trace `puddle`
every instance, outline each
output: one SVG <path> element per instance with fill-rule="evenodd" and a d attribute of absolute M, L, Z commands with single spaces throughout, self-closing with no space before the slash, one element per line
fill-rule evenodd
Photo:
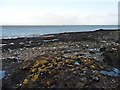
<path fill-rule="evenodd" d="M 114 76 L 119 77 L 120 75 L 120 70 L 116 68 L 113 68 L 111 71 L 101 70 L 100 73 L 106 75 L 110 76 Z"/>
<path fill-rule="evenodd" d="M 5 75 L 5 71 L 0 71 L 0 79 L 2 79 Z"/>
<path fill-rule="evenodd" d="M 120 70 L 116 68 L 111 69 L 116 73 L 119 73 L 120 75 Z"/>

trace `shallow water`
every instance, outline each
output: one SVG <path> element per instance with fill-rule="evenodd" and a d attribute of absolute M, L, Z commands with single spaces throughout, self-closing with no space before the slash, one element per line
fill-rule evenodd
<path fill-rule="evenodd" d="M 120 77 L 120 70 L 116 68 L 113 68 L 111 71 L 101 70 L 100 73 L 105 75 L 112 76 Z"/>
<path fill-rule="evenodd" d="M 2 26 L 2 38 L 11 38 L 24 37 L 39 36 L 39 35 L 48 34 L 58 33 L 71 32 L 77 32 L 88 31 L 92 31 L 100 29 L 116 29 L 119 27 L 116 25 L 54 25 L 56 26 L 52 25 L 54 26 Z"/>
<path fill-rule="evenodd" d="M 0 71 L 0 79 L 2 79 L 5 75 L 5 71 Z"/>

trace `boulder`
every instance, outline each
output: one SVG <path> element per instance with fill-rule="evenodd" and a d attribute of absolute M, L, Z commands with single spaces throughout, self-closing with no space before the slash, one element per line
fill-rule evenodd
<path fill-rule="evenodd" d="M 117 48 L 110 47 L 112 48 L 107 49 L 103 54 L 105 58 L 102 60 L 105 61 L 107 64 L 111 65 L 116 68 L 120 68 L 120 47 L 115 47 Z"/>

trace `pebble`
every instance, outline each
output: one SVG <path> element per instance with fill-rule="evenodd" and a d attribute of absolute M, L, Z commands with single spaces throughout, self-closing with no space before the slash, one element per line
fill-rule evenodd
<path fill-rule="evenodd" d="M 10 43 L 9 45 L 14 45 L 14 43 Z"/>

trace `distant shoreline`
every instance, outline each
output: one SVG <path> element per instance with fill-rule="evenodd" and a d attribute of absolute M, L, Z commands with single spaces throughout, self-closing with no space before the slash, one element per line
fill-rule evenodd
<path fill-rule="evenodd" d="M 94 41 L 96 40 L 97 42 L 97 37 L 103 37 L 101 36 L 105 34 L 106 36 L 104 37 L 109 37 L 104 33 L 108 33 L 108 35 L 111 31 L 111 33 L 118 32 L 120 31 L 119 29 L 113 29 L 115 30 L 110 29 L 112 30 L 99 29 L 99 30 L 92 31 L 82 32 L 68 32 L 64 33 L 50 34 L 41 35 L 37 37 L 24 37 L 12 39 L 2 39 L 2 49 L 6 49 L 4 50 L 11 49 L 19 48 L 28 47 L 38 47 L 44 44 L 55 42 L 65 41 L 63 42 L 72 41 L 82 41 L 87 40 Z M 110 37 L 112 37 L 111 35 Z"/>
<path fill-rule="evenodd" d="M 1 26 L 99 26 L 97 25 L 0 25 Z M 110 25 L 98 25 L 101 26 L 112 26 Z M 112 25 L 115 26 L 120 26 L 118 25 Z"/>

